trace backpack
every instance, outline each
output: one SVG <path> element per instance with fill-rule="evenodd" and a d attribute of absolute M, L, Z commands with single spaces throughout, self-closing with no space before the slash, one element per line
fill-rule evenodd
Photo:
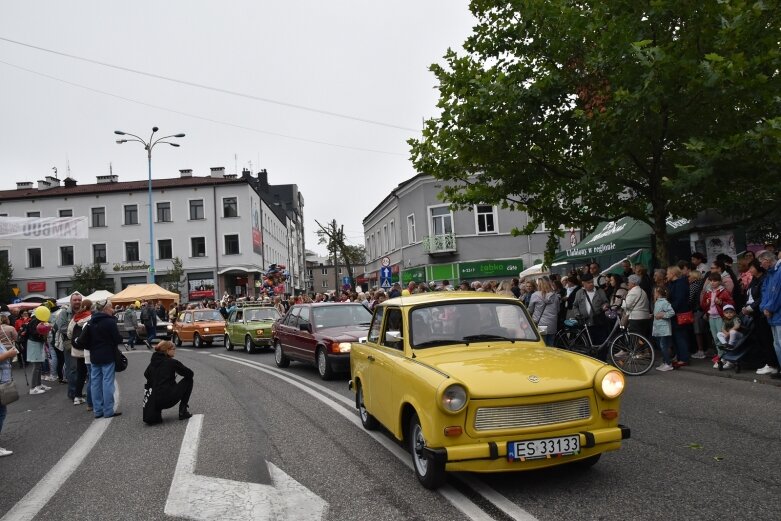
<path fill-rule="evenodd" d="M 75 324 L 72 333 L 71 343 L 75 348 L 82 350 L 89 350 L 91 341 L 91 330 L 89 327 L 90 322 L 88 321 L 83 325 Z"/>

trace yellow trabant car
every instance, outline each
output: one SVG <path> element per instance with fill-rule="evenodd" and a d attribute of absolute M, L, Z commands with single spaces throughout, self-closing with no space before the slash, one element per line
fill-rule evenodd
<path fill-rule="evenodd" d="M 545 346 L 524 307 L 515 298 L 477 292 L 437 292 L 390 299 L 376 308 L 366 343 L 352 344 L 350 388 L 354 391 L 362 425 L 370 430 L 382 425 L 409 448 L 416 476 L 424 487 L 434 489 L 443 483 L 446 471 L 493 472 L 521 471 L 571 463 L 588 467 L 596 463 L 603 452 L 620 449 L 622 439 L 630 438 L 630 430 L 619 423 L 620 397 L 624 389 L 624 376 L 613 367 L 587 356 Z"/>

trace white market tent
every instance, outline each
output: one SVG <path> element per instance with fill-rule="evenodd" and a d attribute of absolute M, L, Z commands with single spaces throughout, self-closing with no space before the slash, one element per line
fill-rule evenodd
<path fill-rule="evenodd" d="M 108 299 L 114 296 L 114 293 L 110 292 L 106 290 L 98 290 L 88 295 L 83 298 L 90 300 L 93 304 L 94 303 L 99 300 L 103 300 Z"/>
<path fill-rule="evenodd" d="M 519 280 L 528 279 L 535 279 L 549 274 L 549 271 L 547 269 L 543 269 L 543 264 L 536 264 L 519 273 Z"/>

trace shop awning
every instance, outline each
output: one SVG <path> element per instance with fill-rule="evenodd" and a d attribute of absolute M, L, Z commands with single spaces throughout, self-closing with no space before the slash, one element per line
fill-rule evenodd
<path fill-rule="evenodd" d="M 615 221 L 604 222 L 599 224 L 594 231 L 574 247 L 558 253 L 553 262 L 574 262 L 585 261 L 602 255 L 624 251 L 635 251 L 639 249 L 650 249 L 652 245 L 652 229 L 648 224 L 628 217 L 624 217 Z"/>

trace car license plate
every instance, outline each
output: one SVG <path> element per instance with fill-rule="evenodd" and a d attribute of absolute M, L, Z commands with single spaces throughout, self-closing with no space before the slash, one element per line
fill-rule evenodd
<path fill-rule="evenodd" d="M 579 435 L 570 435 L 561 437 L 521 441 L 508 442 L 507 448 L 508 460 L 513 461 L 524 461 L 528 460 L 549 458 L 577 454 L 581 451 L 579 444 L 580 440 Z"/>

